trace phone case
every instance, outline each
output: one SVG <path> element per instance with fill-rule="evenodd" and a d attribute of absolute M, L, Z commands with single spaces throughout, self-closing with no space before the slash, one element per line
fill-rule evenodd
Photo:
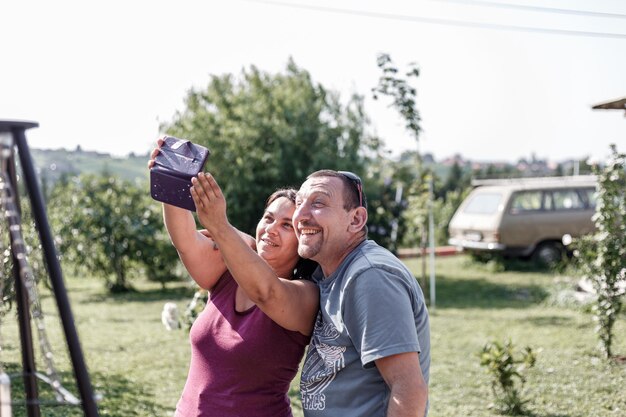
<path fill-rule="evenodd" d="M 197 175 L 203 168 L 210 153 L 208 149 L 202 146 L 195 144 L 190 141 L 169 136 L 166 136 L 160 152 L 155 159 L 155 163 L 150 172 L 150 185 L 152 198 L 156 200 L 195 212 L 195 205 L 190 194 L 191 178 Z"/>

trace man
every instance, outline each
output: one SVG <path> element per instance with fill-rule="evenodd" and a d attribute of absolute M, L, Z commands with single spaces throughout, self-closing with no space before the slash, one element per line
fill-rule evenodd
<path fill-rule="evenodd" d="M 422 292 L 411 273 L 395 256 L 367 238 L 367 205 L 360 178 L 349 172 L 323 170 L 312 173 L 302 185 L 297 196 L 293 222 L 299 242 L 298 249 L 300 256 L 317 261 L 320 266 L 313 277 L 320 288 L 320 308 L 301 377 L 302 406 L 306 417 L 329 416 L 355 417 L 360 416 L 425 416 L 427 407 L 430 354 L 429 319 Z"/>
<path fill-rule="evenodd" d="M 407 268 L 388 251 L 367 240 L 367 205 L 360 178 L 351 173 L 324 170 L 311 174 L 298 192 L 292 223 L 296 230 L 299 256 L 316 260 L 320 266 L 313 277 L 319 286 L 320 307 L 301 378 L 302 402 L 306 417 L 373 417 L 424 416 L 426 412 L 430 351 L 428 315 L 421 290 Z M 228 268 L 244 268 L 248 273 L 234 275 L 239 285 L 256 305 L 272 317 L 293 320 L 295 316 L 302 317 L 303 306 L 317 304 L 317 297 L 298 290 L 302 285 L 296 281 L 282 280 L 256 255 L 228 222 L 225 215 L 226 205 L 222 192 L 212 176 L 208 173 L 192 180 L 194 201 L 204 215 L 202 223 L 217 242 Z M 310 323 L 314 314 L 313 310 L 306 320 Z"/>

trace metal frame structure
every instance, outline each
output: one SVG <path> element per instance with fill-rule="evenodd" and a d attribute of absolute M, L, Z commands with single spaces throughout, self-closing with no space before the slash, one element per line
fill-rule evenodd
<path fill-rule="evenodd" d="M 595 109 L 614 110 L 623 110 L 625 111 L 624 115 L 626 118 L 626 97 L 622 98 L 605 102 L 592 106 L 592 109 L 597 110 Z"/>
<path fill-rule="evenodd" d="M 25 133 L 27 129 L 38 127 L 37 123 L 28 121 L 0 120 L 0 136 L 6 149 L 10 151 L 4 174 L 11 184 L 15 205 L 19 214 L 20 209 L 15 160 L 15 149 L 17 148 L 23 177 L 42 248 L 44 257 L 65 336 L 81 400 L 80 404 L 86 417 L 98 417 L 98 411 L 75 325 L 60 266 L 49 225 L 42 195 L 38 185 L 37 179 Z M 22 352 L 23 373 L 27 413 L 28 417 L 41 417 L 38 396 L 37 373 L 35 365 L 28 291 L 19 267 L 16 246 L 24 243 L 15 241 L 11 235 L 11 250 L 13 258 L 13 273 L 15 281 L 15 292 Z"/>

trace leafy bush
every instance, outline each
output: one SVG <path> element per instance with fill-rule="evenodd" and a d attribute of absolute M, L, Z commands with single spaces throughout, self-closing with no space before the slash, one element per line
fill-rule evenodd
<path fill-rule="evenodd" d="M 481 366 L 487 367 L 487 371 L 493 378 L 491 384 L 492 391 L 496 400 L 496 404 L 502 413 L 513 415 L 525 414 L 524 406 L 528 401 L 523 400 L 521 395 L 523 386 L 527 379 L 523 374 L 525 370 L 534 366 L 536 361 L 536 355 L 530 347 L 526 347 L 519 358 L 514 356 L 514 347 L 510 340 L 504 343 L 493 341 L 486 344 L 479 353 Z"/>
<path fill-rule="evenodd" d="M 24 240 L 27 260 L 33 274 L 34 279 L 39 282 L 43 279 L 44 283 L 49 286 L 48 274 L 43 257 L 42 246 L 32 213 L 28 198 L 21 196 L 21 233 Z M 0 271 L 0 317 L 11 309 L 15 297 L 13 261 L 9 235 L 8 219 L 3 216 L 0 220 L 0 260 L 1 264 Z"/>
<path fill-rule="evenodd" d="M 127 279 L 145 269 L 153 280 L 163 282 L 168 278 L 175 279 L 173 273 L 178 262 L 178 258 L 166 235 L 158 205 L 149 196 L 148 187 L 122 180 L 115 176 L 106 176 L 82 175 L 65 182 L 59 182 L 52 191 L 49 206 L 51 223 L 57 235 L 57 242 L 62 258 L 75 273 L 89 274 L 103 278 L 110 292 L 125 291 L 131 289 Z"/>
<path fill-rule="evenodd" d="M 208 301 L 208 291 L 202 289 L 198 289 L 194 294 L 193 298 L 188 304 L 183 316 L 183 320 L 188 332 L 198 316 L 204 309 Z"/>
<path fill-rule="evenodd" d="M 617 153 L 616 147 L 612 144 L 611 148 L 612 154 L 607 164 L 602 170 L 596 169 L 598 181 L 596 212 L 593 218 L 596 228 L 596 234 L 578 240 L 576 253 L 585 276 L 592 281 L 597 297 L 593 309 L 594 317 L 597 323 L 596 330 L 600 339 L 601 346 L 607 358 L 612 357 L 613 328 L 622 306 L 626 286 L 626 155 Z"/>
<path fill-rule="evenodd" d="M 424 179 L 421 183 L 417 182 L 410 188 L 408 198 L 407 208 L 402 214 L 407 225 L 407 230 L 403 237 L 403 245 L 410 247 L 421 246 L 426 244 L 425 238 L 428 232 L 428 218 L 430 199 L 428 188 L 428 179 Z M 454 214 L 464 199 L 472 189 L 468 187 L 464 189 L 447 191 L 443 196 L 433 199 L 432 203 L 433 219 L 435 231 L 435 245 L 447 245 L 449 236 L 448 231 L 448 226 Z"/>

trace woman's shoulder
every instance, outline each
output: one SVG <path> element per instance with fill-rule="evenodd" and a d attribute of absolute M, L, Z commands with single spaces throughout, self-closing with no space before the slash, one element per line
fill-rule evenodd
<path fill-rule="evenodd" d="M 210 291 L 210 295 L 214 295 L 227 289 L 231 288 L 236 288 L 237 284 L 229 270 L 226 270 L 219 278 L 214 287 Z"/>

